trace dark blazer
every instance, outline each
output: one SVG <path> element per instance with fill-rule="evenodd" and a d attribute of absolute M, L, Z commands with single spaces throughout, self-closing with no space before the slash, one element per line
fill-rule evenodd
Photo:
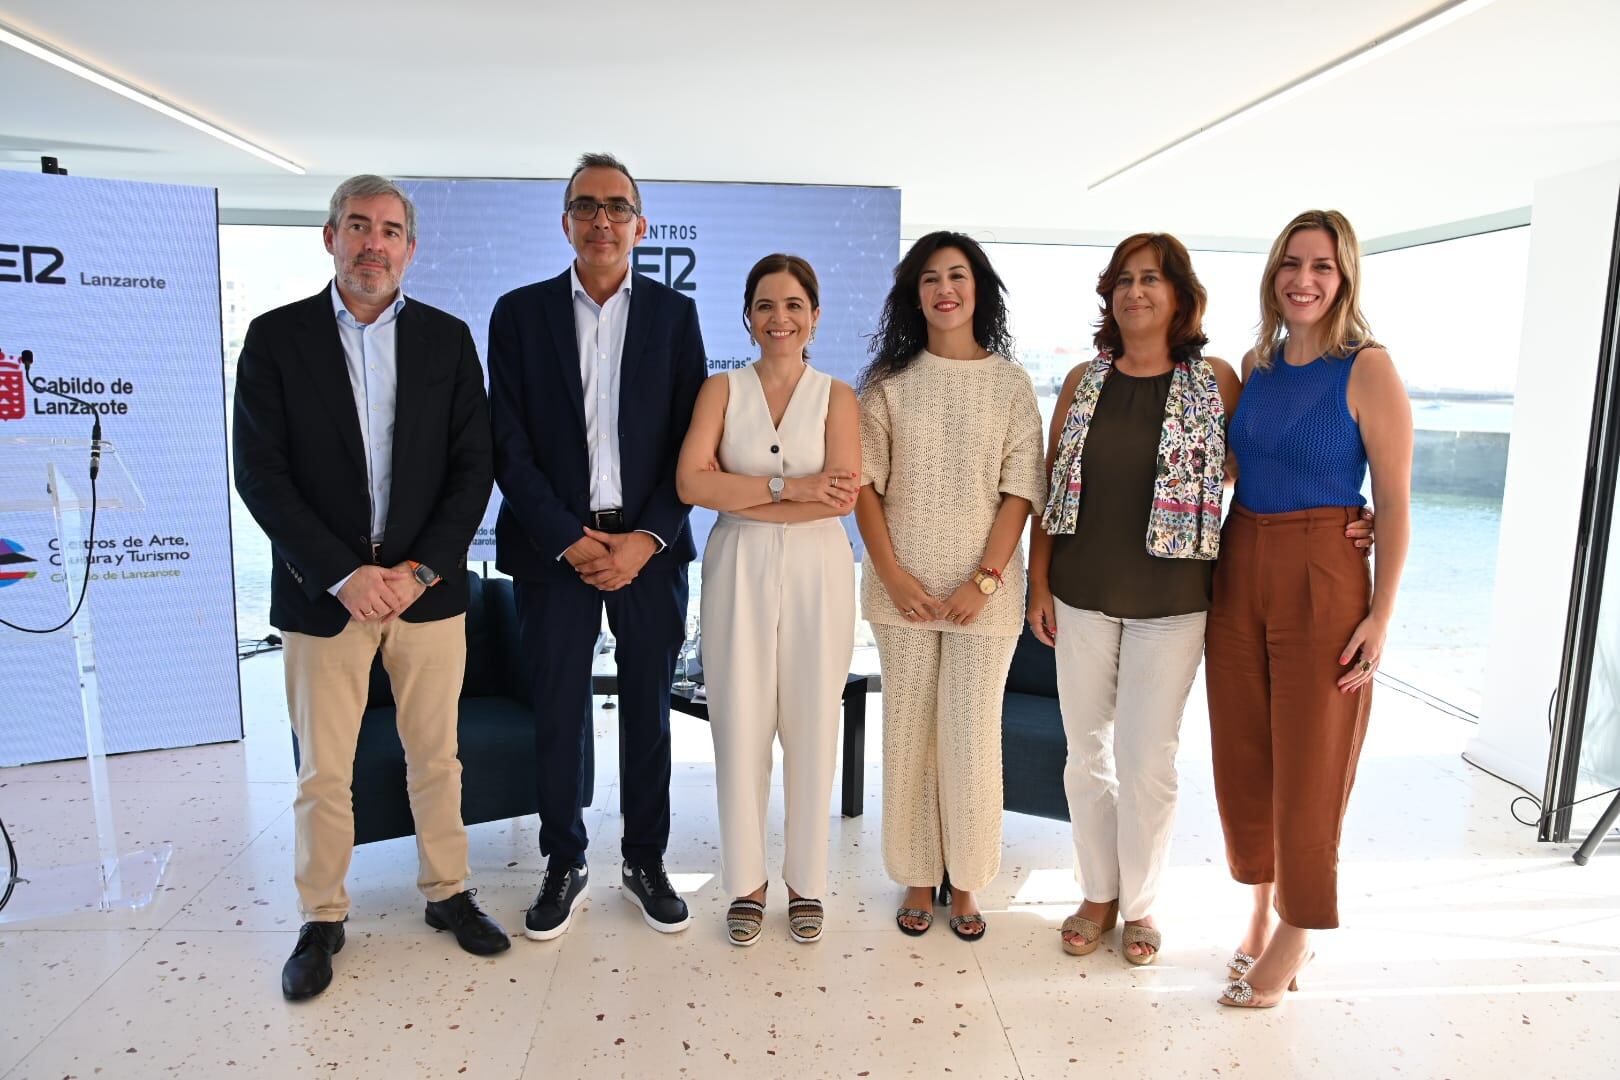
<path fill-rule="evenodd" d="M 590 511 L 589 451 L 569 272 L 513 291 L 498 299 L 491 316 L 488 349 L 495 473 L 503 498 L 497 522 L 497 567 L 517 579 L 533 580 L 573 570 L 556 558 L 580 537 Z M 675 465 L 707 367 L 695 304 L 690 298 L 646 277 L 637 277 L 632 286 L 620 371 L 619 444 L 623 509 L 627 529 L 651 531 L 664 541 L 673 562 L 686 563 L 696 557 L 686 507 L 675 492 Z"/>
<path fill-rule="evenodd" d="M 239 360 L 234 407 L 235 480 L 241 499 L 272 542 L 273 556 L 270 621 L 281 630 L 330 637 L 342 631 L 350 615 L 326 590 L 372 558 L 370 548 L 370 496 L 359 420 L 329 289 L 262 315 L 250 323 Z M 401 617 L 408 622 L 425 622 L 461 614 L 467 608 L 466 554 L 492 490 L 491 446 L 483 378 L 470 331 L 460 319 L 409 297 L 396 322 L 397 395 L 389 511 L 378 561 L 388 567 L 411 558 L 443 575 Z"/>

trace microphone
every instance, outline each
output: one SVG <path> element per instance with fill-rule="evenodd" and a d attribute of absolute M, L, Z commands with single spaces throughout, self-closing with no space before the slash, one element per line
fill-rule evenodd
<path fill-rule="evenodd" d="M 80 405 L 93 416 L 92 444 L 90 468 L 90 479 L 95 480 L 99 473 L 102 437 L 101 416 L 99 411 L 90 403 L 78 397 L 62 392 L 33 379 L 31 373 L 34 356 L 31 349 L 23 349 L 19 357 L 24 373 L 25 380 L 36 394 L 49 394 Z"/>

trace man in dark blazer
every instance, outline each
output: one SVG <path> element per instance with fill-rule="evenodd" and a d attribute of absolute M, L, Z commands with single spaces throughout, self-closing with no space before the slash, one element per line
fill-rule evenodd
<path fill-rule="evenodd" d="M 283 992 L 291 1001 L 314 997 L 331 982 L 331 956 L 342 948 L 349 901 L 344 884 L 354 840 L 351 786 L 356 746 L 374 657 L 380 651 L 392 684 L 419 854 L 419 881 L 429 925 L 453 931 L 463 949 L 482 956 L 507 949 L 509 938 L 477 906 L 468 889 L 467 838 L 460 815 L 461 768 L 457 755 L 458 700 L 465 667 L 466 553 L 492 490 L 492 469 L 486 393 L 472 338 L 464 322 L 402 294 L 399 282 L 415 251 L 415 210 L 407 196 L 385 178 L 363 174 L 342 183 L 332 198 L 323 240 L 336 265 L 333 284 L 316 295 L 259 316 L 249 326 L 238 365 L 234 419 L 235 475 L 239 494 L 272 543 L 271 622 L 283 632 L 287 703 L 301 752 L 296 812 L 295 879 L 304 925 L 282 975 Z"/>
<path fill-rule="evenodd" d="M 496 479 L 504 497 L 497 522 L 497 566 L 514 577 L 521 641 L 533 677 L 539 769 L 540 848 L 549 861 L 541 889 L 525 920 L 525 935 L 541 941 L 564 934 L 587 889 L 583 811 L 585 747 L 592 734 L 591 666 L 604 604 L 616 641 L 624 814 L 621 890 L 655 930 L 674 933 L 690 923 L 686 905 L 670 884 L 662 862 L 670 827 L 669 695 L 675 657 L 684 636 L 688 567 L 696 551 L 675 486 L 675 464 L 707 366 L 694 302 L 674 290 L 630 271 L 631 253 L 647 229 L 638 188 L 626 168 L 609 154 L 583 156 L 566 189 L 562 226 L 578 256 L 565 273 L 504 295 L 492 311 L 488 345 Z"/>

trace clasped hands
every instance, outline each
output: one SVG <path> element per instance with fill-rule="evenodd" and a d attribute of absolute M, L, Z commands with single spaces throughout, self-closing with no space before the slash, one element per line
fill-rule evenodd
<path fill-rule="evenodd" d="M 415 577 L 407 561 L 390 567 L 367 564 L 356 570 L 338 591 L 337 596 L 354 621 L 387 623 L 398 617 L 427 590 Z"/>
<path fill-rule="evenodd" d="M 970 625 L 982 611 L 989 598 L 973 580 L 964 581 L 943 601 L 934 598 L 915 577 L 900 569 L 897 580 L 884 584 L 892 602 L 909 623 L 923 623 L 939 620 L 949 621 L 962 626 Z"/>
<path fill-rule="evenodd" d="M 657 549 L 657 542 L 646 532 L 608 533 L 585 527 L 583 536 L 564 552 L 564 557 L 586 583 L 605 592 L 617 591 L 633 581 Z"/>

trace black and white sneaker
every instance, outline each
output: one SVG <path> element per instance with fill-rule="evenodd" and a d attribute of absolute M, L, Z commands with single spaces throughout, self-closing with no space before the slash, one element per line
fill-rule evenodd
<path fill-rule="evenodd" d="M 533 940 L 548 940 L 556 938 L 568 930 L 574 913 L 586 897 L 588 878 L 588 867 L 584 865 L 574 866 L 565 859 L 554 857 L 549 860 L 541 888 L 533 904 L 526 912 L 524 935 Z"/>
<path fill-rule="evenodd" d="M 662 933 L 675 933 L 685 929 L 691 921 L 686 903 L 675 891 L 665 871 L 662 860 L 643 866 L 625 862 L 622 873 L 622 886 L 624 897 L 641 909 L 648 925 Z"/>

